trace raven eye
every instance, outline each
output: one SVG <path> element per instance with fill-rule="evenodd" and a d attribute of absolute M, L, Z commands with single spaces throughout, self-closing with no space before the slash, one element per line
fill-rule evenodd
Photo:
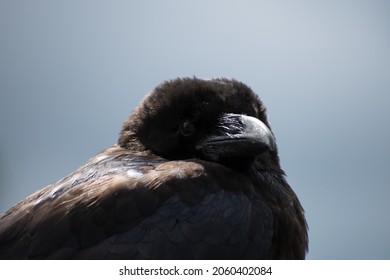
<path fill-rule="evenodd" d="M 192 122 L 188 120 L 186 120 L 181 123 L 180 131 L 183 136 L 190 136 L 194 133 L 195 129 L 195 128 Z"/>

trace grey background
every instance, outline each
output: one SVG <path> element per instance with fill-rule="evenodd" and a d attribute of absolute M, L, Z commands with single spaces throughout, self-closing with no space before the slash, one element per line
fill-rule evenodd
<path fill-rule="evenodd" d="M 309 259 L 390 259 L 389 183 L 390 133 L 388 104 L 390 91 L 390 6 L 389 1 L 143 1 L 10 1 L 0 0 L 0 211 L 4 211 L 34 191 L 65 176 L 92 156 L 115 142 L 122 123 L 146 93 L 162 81 L 180 76 L 217 77 L 233 77 L 246 83 L 264 99 L 279 146 L 282 166 L 306 210 L 310 231 L 310 246 Z"/>

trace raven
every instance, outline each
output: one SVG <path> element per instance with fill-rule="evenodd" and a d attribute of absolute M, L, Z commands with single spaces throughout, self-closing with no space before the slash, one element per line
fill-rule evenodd
<path fill-rule="evenodd" d="M 179 78 L 164 82 L 147 95 L 124 124 L 117 143 L 98 154 L 68 176 L 38 191 L 25 199 L 0 216 L 0 259 L 304 259 L 308 246 L 307 224 L 304 215 L 304 211 L 296 195 L 286 181 L 284 172 L 281 168 L 274 136 L 267 118 L 266 109 L 259 97 L 246 85 L 236 80 L 222 78 L 206 80 L 194 78 Z"/>

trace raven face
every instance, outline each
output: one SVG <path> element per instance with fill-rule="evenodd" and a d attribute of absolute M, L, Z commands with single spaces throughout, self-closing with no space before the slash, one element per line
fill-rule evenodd
<path fill-rule="evenodd" d="M 203 80 L 195 78 L 186 78 L 169 81 L 162 84 L 150 93 L 133 113 L 124 125 L 118 142 L 120 146 L 135 151 L 149 151 L 160 156 L 171 160 L 196 158 L 224 163 L 236 158 L 249 158 L 253 159 L 258 155 L 266 151 L 272 153 L 278 162 L 275 141 L 266 117 L 266 110 L 258 96 L 248 87 L 243 83 L 233 80 L 223 79 Z"/>

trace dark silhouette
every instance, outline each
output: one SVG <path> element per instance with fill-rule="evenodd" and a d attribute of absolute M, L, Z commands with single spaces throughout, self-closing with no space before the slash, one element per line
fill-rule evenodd
<path fill-rule="evenodd" d="M 275 140 L 266 116 L 266 110 L 260 99 L 244 84 L 234 80 L 223 79 L 203 80 L 195 78 L 185 78 L 164 82 L 148 95 L 125 123 L 119 137 L 118 143 L 98 154 L 68 176 L 36 192 L 0 216 L 0 258 L 7 259 L 304 259 L 308 245 L 307 228 L 302 207 L 297 197 L 286 181 L 280 165 Z"/>

